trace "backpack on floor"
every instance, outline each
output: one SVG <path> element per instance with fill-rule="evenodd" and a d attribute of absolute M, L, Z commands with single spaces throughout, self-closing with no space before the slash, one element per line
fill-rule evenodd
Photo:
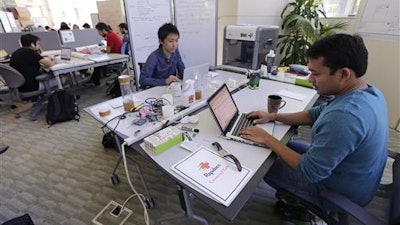
<path fill-rule="evenodd" d="M 109 85 L 106 91 L 106 95 L 111 96 L 113 98 L 119 97 L 121 96 L 121 92 L 119 82 L 118 77 L 114 79 Z"/>
<path fill-rule="evenodd" d="M 49 125 L 52 125 L 59 122 L 67 121 L 71 120 L 75 120 L 79 121 L 80 116 L 79 113 L 78 106 L 76 101 L 75 96 L 66 91 L 62 89 L 56 91 L 50 95 L 48 100 L 46 120 Z"/>

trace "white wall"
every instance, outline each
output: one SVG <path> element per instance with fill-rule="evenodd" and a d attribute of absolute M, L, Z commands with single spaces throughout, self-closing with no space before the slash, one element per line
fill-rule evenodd
<path fill-rule="evenodd" d="M 238 0 L 238 23 L 246 24 L 267 25 L 281 25 L 280 14 L 286 4 L 287 4 L 288 0 L 267 0 L 269 1 L 261 0 Z"/>

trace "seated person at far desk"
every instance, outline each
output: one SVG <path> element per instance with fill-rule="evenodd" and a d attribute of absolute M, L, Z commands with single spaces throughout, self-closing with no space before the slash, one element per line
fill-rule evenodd
<path fill-rule="evenodd" d="M 40 90 L 44 90 L 44 85 L 37 80 L 36 81 L 36 76 L 41 75 L 41 66 L 48 68 L 56 64 L 56 61 L 47 57 L 43 57 L 39 54 L 41 53 L 40 41 L 39 37 L 31 34 L 25 34 L 20 36 L 20 40 L 22 47 L 15 51 L 12 55 L 10 62 L 10 66 L 16 69 L 23 75 L 25 79 L 25 83 L 20 87 L 18 91 L 25 92 Z M 58 86 L 56 78 L 51 78 L 49 82 L 50 87 L 54 87 Z"/>
<path fill-rule="evenodd" d="M 140 79 L 139 81 L 142 88 L 147 88 L 157 86 L 169 85 L 173 82 L 179 82 L 183 76 L 183 72 L 185 67 L 180 54 L 177 48 L 178 46 L 179 32 L 176 26 L 170 23 L 166 23 L 159 28 L 158 33 L 159 44 L 159 48 L 151 53 L 148 58 L 144 66 L 141 70 Z"/>
<path fill-rule="evenodd" d="M 111 30 L 109 28 L 107 24 L 100 22 L 95 26 L 100 36 L 104 37 L 107 41 L 107 45 L 105 50 L 102 50 L 103 52 L 108 53 L 116 53 L 120 54 L 122 44 L 123 44 L 121 37 L 117 34 Z M 83 84 L 85 86 L 99 86 L 100 84 L 100 79 L 103 73 L 106 73 L 107 67 L 108 66 L 101 66 L 99 67 L 95 67 L 92 75 L 89 81 Z M 121 65 L 122 67 L 122 62 Z"/>
<path fill-rule="evenodd" d="M 319 191 L 328 189 L 344 196 L 360 206 L 366 206 L 373 198 L 379 186 L 387 158 L 388 122 L 387 106 L 384 95 L 375 87 L 366 83 L 363 77 L 367 70 L 368 58 L 368 52 L 361 37 L 344 34 L 337 34 L 318 41 L 307 50 L 306 54 L 309 59 L 308 67 L 311 72 L 309 80 L 320 95 L 333 95 L 333 99 L 321 105 L 313 107 L 307 111 L 292 113 L 268 113 L 259 111 L 251 112 L 247 116 L 258 116 L 254 123 L 261 123 L 271 121 L 277 121 L 291 125 L 311 125 L 311 144 L 298 141 L 290 141 L 286 146 L 271 135 L 256 126 L 243 129 L 240 134 L 243 138 L 252 140 L 266 145 L 279 157 L 264 177 L 265 181 L 276 190 L 284 189 L 305 200 L 327 210 L 339 211 L 334 206 L 322 200 L 319 196 Z"/>

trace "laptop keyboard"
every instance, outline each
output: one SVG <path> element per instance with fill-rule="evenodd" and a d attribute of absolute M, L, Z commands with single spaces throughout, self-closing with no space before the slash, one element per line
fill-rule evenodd
<path fill-rule="evenodd" d="M 243 128 L 248 127 L 253 125 L 253 120 L 247 118 L 245 113 L 242 113 L 240 116 L 239 120 L 235 128 L 232 133 L 232 135 L 236 136 L 240 136 L 239 132 L 243 129 Z"/>

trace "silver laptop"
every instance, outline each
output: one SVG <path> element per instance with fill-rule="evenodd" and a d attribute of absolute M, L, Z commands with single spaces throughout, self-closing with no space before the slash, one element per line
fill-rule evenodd
<path fill-rule="evenodd" d="M 61 50 L 60 56 L 61 60 L 65 60 L 67 61 L 71 60 L 72 49 L 70 48 L 63 47 Z"/>
<path fill-rule="evenodd" d="M 188 67 L 184 69 L 184 73 L 182 83 L 183 87 L 185 85 L 187 80 L 192 79 L 190 80 L 195 80 L 197 84 L 201 86 L 205 86 L 207 79 L 209 68 L 209 64 L 207 63 L 203 63 L 205 64 L 195 65 L 197 66 Z"/>
<path fill-rule="evenodd" d="M 208 106 L 220 129 L 223 135 L 228 139 L 255 145 L 262 146 L 262 145 L 249 140 L 244 139 L 240 137 L 240 130 L 246 127 L 253 125 L 253 120 L 246 118 L 246 113 L 239 113 L 239 110 L 226 84 L 223 84 L 207 101 Z M 262 128 L 268 130 L 266 131 L 272 133 L 273 125 L 272 123 L 270 124 L 263 124 Z"/>

